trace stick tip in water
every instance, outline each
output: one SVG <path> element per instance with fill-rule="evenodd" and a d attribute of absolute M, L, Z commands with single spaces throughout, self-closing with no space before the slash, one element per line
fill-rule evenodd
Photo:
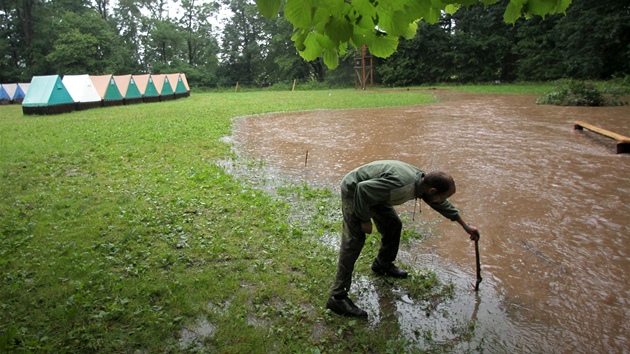
<path fill-rule="evenodd" d="M 476 283 L 471 283 L 472 289 L 477 292 L 478 290 L 479 292 L 479 286 L 481 282 L 481 279 L 478 279 Z"/>

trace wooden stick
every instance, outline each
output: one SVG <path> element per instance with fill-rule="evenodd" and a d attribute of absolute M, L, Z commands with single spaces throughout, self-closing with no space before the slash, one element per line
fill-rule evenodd
<path fill-rule="evenodd" d="M 294 91 L 296 84 L 296 79 L 294 79 L 293 86 L 292 87 L 292 91 Z"/>
<path fill-rule="evenodd" d="M 305 162 L 304 164 L 305 168 L 307 167 L 308 155 L 308 150 L 306 150 Z"/>
<path fill-rule="evenodd" d="M 475 240 L 475 246 L 476 264 L 476 268 L 477 278 L 474 290 L 477 291 L 479 290 L 479 286 L 482 280 L 481 273 L 480 257 L 479 254 L 478 240 Z"/>

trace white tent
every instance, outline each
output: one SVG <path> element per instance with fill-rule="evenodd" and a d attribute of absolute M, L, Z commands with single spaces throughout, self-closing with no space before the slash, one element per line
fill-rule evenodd
<path fill-rule="evenodd" d="M 62 80 L 64 85 L 70 94 L 72 98 L 78 105 L 78 109 L 85 109 L 100 106 L 102 100 L 91 80 L 88 74 L 83 75 L 65 75 Z"/>
<path fill-rule="evenodd" d="M 24 95 L 26 95 L 30 86 L 30 83 L 18 83 L 18 85 L 21 89 L 23 91 Z"/>
<path fill-rule="evenodd" d="M 14 84 L 2 84 L 2 85 L 6 91 L 10 99 L 13 100 L 14 98 L 15 93 L 17 89 L 17 83 L 12 83 Z"/>

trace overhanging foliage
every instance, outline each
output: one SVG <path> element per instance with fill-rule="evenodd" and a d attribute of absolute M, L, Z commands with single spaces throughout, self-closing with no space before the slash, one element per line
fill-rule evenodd
<path fill-rule="evenodd" d="M 284 6 L 284 15 L 293 25 L 296 31 L 292 38 L 299 53 L 305 60 L 313 60 L 323 55 L 325 64 L 330 68 L 337 68 L 339 55 L 344 55 L 349 44 L 356 48 L 366 45 L 372 54 L 378 57 L 386 58 L 397 50 L 399 36 L 410 40 L 415 35 L 418 21 L 422 20 L 436 24 L 443 12 L 453 13 L 462 6 L 468 6 L 478 3 L 489 5 L 499 2 L 496 0 L 406 0 L 394 1 L 352 0 L 343 1 L 335 0 L 287 0 Z M 508 23 L 513 23 L 522 16 L 529 17 L 536 15 L 542 16 L 555 13 L 564 13 L 572 0 L 511 0 L 505 9 L 504 20 Z M 283 0 L 256 0 L 259 11 L 268 18 L 276 17 L 280 11 Z"/>

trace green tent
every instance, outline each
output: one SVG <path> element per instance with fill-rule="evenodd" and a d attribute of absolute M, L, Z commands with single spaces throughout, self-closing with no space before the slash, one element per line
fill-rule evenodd
<path fill-rule="evenodd" d="M 144 74 L 142 75 L 132 75 L 132 79 L 134 79 L 142 95 L 142 102 L 159 102 L 159 93 L 150 74 Z"/>
<path fill-rule="evenodd" d="M 23 114 L 53 114 L 69 112 L 75 109 L 74 101 L 58 75 L 52 75 L 48 76 L 37 76 L 33 77 L 26 95 L 22 103 Z"/>
<path fill-rule="evenodd" d="M 111 73 L 106 75 L 91 75 L 90 78 L 99 95 L 103 101 L 103 105 L 106 106 L 123 105 L 123 97 Z"/>
<path fill-rule="evenodd" d="M 130 104 L 142 102 L 142 95 L 132 75 L 128 74 L 129 75 L 125 75 L 113 76 L 113 77 L 118 88 L 123 97 L 124 103 L 125 105 Z"/>
<path fill-rule="evenodd" d="M 163 88 L 161 92 L 161 95 L 173 95 L 174 93 L 174 92 L 171 85 L 169 81 L 169 79 L 165 74 L 164 76 L 164 84 Z"/>
<path fill-rule="evenodd" d="M 171 100 L 175 98 L 173 90 L 169 82 L 167 75 L 163 74 L 152 74 L 151 76 L 153 80 L 154 85 L 159 93 L 160 101 Z"/>
<path fill-rule="evenodd" d="M 182 76 L 183 74 L 176 73 L 172 74 L 167 74 L 167 77 L 174 93 L 175 98 L 185 97 L 189 96 L 189 90 L 186 86 L 186 84 Z"/>

